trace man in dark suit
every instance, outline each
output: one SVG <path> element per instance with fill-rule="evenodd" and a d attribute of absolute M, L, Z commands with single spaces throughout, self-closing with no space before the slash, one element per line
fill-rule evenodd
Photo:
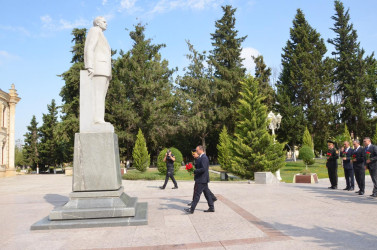
<path fill-rule="evenodd" d="M 344 149 L 342 155 L 343 165 L 346 182 L 346 188 L 342 190 L 353 191 L 354 189 L 354 172 L 352 163 L 351 159 L 353 154 L 353 150 L 351 149 L 350 144 L 347 140 L 343 143 Z"/>
<path fill-rule="evenodd" d="M 174 177 L 174 163 L 176 159 L 175 157 L 172 153 L 170 149 L 168 149 L 163 160 L 166 164 L 167 169 L 165 181 L 163 185 L 164 186 L 160 186 L 160 189 L 165 189 L 169 179 L 169 177 L 171 178 L 174 184 L 174 187 L 171 189 L 178 189 L 178 186 L 176 181 Z"/>
<path fill-rule="evenodd" d="M 377 197 L 377 148 L 376 146 L 371 144 L 371 140 L 369 137 L 365 137 L 363 141 L 364 142 L 365 150 L 365 159 L 364 157 L 366 167 L 369 169 L 370 175 L 373 182 L 374 186 L 371 197 Z"/>
<path fill-rule="evenodd" d="M 199 155 L 199 157 L 196 163 L 196 168 L 194 172 L 194 177 L 196 189 L 194 191 L 194 198 L 190 208 L 183 209 L 188 213 L 194 213 L 196 207 L 198 202 L 199 202 L 201 194 L 204 192 L 205 197 L 207 201 L 209 208 L 210 209 L 203 211 L 206 212 L 215 212 L 214 205 L 208 186 L 209 181 L 209 161 L 208 157 L 204 154 L 204 150 L 202 146 L 201 145 L 197 146 L 196 150 Z"/>
<path fill-rule="evenodd" d="M 360 145 L 360 143 L 358 139 L 354 139 L 353 144 L 354 148 L 352 157 L 354 173 L 355 173 L 355 178 L 359 188 L 359 191 L 355 192 L 361 195 L 363 195 L 365 191 L 365 175 L 364 156 L 364 150 Z"/>
<path fill-rule="evenodd" d="M 328 144 L 327 159 L 326 166 L 328 170 L 329 180 L 330 178 L 331 187 L 328 188 L 331 189 L 337 189 L 338 176 L 337 174 L 338 162 L 337 164 L 338 154 L 335 148 L 334 147 L 334 142 L 330 140 L 327 140 Z"/>

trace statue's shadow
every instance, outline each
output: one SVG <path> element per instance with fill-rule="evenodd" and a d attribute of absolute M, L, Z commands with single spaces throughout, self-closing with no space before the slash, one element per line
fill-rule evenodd
<path fill-rule="evenodd" d="M 49 203 L 53 205 L 55 206 L 53 207 L 59 207 L 65 205 L 69 200 L 70 199 L 66 196 L 61 195 L 57 194 L 46 194 L 44 197 L 45 200 Z"/>

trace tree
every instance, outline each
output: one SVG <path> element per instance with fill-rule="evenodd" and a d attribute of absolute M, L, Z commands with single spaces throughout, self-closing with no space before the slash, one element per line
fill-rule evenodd
<path fill-rule="evenodd" d="M 302 159 L 305 164 L 307 170 L 307 165 L 313 165 L 315 162 L 313 158 L 314 158 L 314 155 L 312 147 L 308 146 L 309 145 L 304 145 L 299 151 L 299 159 Z"/>
<path fill-rule="evenodd" d="M 56 138 L 56 134 L 55 130 L 57 126 L 58 122 L 58 109 L 56 105 L 54 98 L 49 106 L 47 104 L 48 113 L 43 115 L 42 119 L 44 124 L 39 128 L 40 134 L 39 152 L 40 156 L 40 162 L 46 165 L 55 166 L 62 161 L 61 156 L 60 148 L 58 143 L 58 139 Z"/>
<path fill-rule="evenodd" d="M 284 116 L 285 103 L 292 102 L 292 107 L 291 111 L 298 107 L 304 115 L 309 130 L 313 131 L 314 145 L 319 149 L 325 146 L 326 139 L 329 137 L 329 126 L 334 118 L 330 117 L 332 108 L 331 101 L 332 88 L 331 75 L 331 60 L 323 58 L 327 50 L 324 41 L 316 30 L 312 28 L 306 20 L 302 11 L 299 8 L 293 22 L 293 26 L 290 30 L 290 38 L 283 49 L 282 60 L 282 71 L 277 84 L 279 98 L 278 101 L 286 101 L 277 105 L 278 111 Z M 294 118 L 301 120 L 299 115 Z M 285 133 L 282 129 L 279 133 Z M 304 131 L 294 131 L 301 133 Z M 299 127 L 303 128 L 301 123 Z"/>
<path fill-rule="evenodd" d="M 312 150 L 313 152 L 314 146 L 311 135 L 307 127 L 305 127 L 305 130 L 303 136 L 303 141 L 302 145 L 305 146 L 303 145 L 309 146 Z"/>
<path fill-rule="evenodd" d="M 20 142 L 20 140 L 18 140 L 16 141 L 15 152 L 15 165 L 18 166 L 22 166 L 26 165 L 25 162 L 25 158 L 23 152 L 23 147 Z"/>
<path fill-rule="evenodd" d="M 343 126 L 345 126 L 344 131 L 344 135 L 345 141 L 348 141 L 352 146 L 352 141 L 350 133 L 346 124 Z"/>
<path fill-rule="evenodd" d="M 27 126 L 27 128 L 28 132 L 24 135 L 25 139 L 24 140 L 25 144 L 23 150 L 24 157 L 25 161 L 25 163 L 31 166 L 32 168 L 39 167 L 39 150 L 38 152 L 39 138 L 38 123 L 37 123 L 35 115 L 33 115 L 32 119 L 29 126 Z"/>
<path fill-rule="evenodd" d="M 206 139 L 212 127 L 215 117 L 214 111 L 215 105 L 212 94 L 213 92 L 210 76 L 210 71 L 204 65 L 206 58 L 205 52 L 201 53 L 195 50 L 193 45 L 188 40 L 187 42 L 190 53 L 186 56 L 190 63 L 183 77 L 178 77 L 176 82 L 180 85 L 177 91 L 178 100 L 181 100 L 180 105 L 182 108 L 181 114 L 179 121 L 179 126 L 182 130 L 181 132 L 195 138 L 199 138 L 202 146 L 206 149 Z"/>
<path fill-rule="evenodd" d="M 175 105 L 175 98 L 172 94 L 172 75 L 176 69 L 168 69 L 168 61 L 161 59 L 160 49 L 165 47 L 165 44 L 153 45 L 150 39 L 145 39 L 145 26 L 139 24 L 135 26 L 135 30 L 130 32 L 130 36 L 134 43 L 132 49 L 126 53 L 121 50 L 120 57 L 114 62 L 113 81 L 117 84 L 110 84 L 109 95 L 107 99 L 106 110 L 106 119 L 114 125 L 117 133 L 120 133 L 120 146 L 122 154 L 130 151 L 130 147 L 135 141 L 135 135 L 138 127 L 144 132 L 148 147 L 152 155 L 156 155 L 159 149 L 168 143 L 169 137 L 176 132 L 177 115 L 174 109 Z M 119 110 L 120 107 L 125 110 Z"/>
<path fill-rule="evenodd" d="M 137 135 L 137 137 L 136 142 L 134 147 L 132 155 L 133 157 L 133 166 L 138 170 L 142 172 L 146 171 L 150 164 L 150 155 L 149 155 L 144 136 L 140 128 Z"/>
<path fill-rule="evenodd" d="M 373 138 L 372 137 L 372 142 L 375 146 L 377 143 L 377 125 L 376 125 Z"/>
<path fill-rule="evenodd" d="M 268 110 L 272 110 L 273 106 L 275 103 L 275 93 L 273 89 L 270 84 L 271 68 L 267 67 L 265 63 L 262 55 L 255 57 L 253 55 L 253 59 L 256 66 L 255 67 L 255 78 L 259 83 L 259 93 L 265 97 L 263 101 L 263 103 L 267 106 Z"/>
<path fill-rule="evenodd" d="M 238 32 L 235 28 L 236 19 L 235 16 L 236 9 L 229 5 L 223 6 L 222 7 L 224 13 L 221 19 L 217 20 L 215 23 L 216 30 L 211 35 L 213 49 L 210 53 L 209 60 L 209 65 L 214 68 L 214 83 L 215 87 L 214 92 L 214 98 L 217 105 L 216 110 L 217 121 L 215 126 L 219 131 L 224 124 L 232 134 L 234 130 L 234 114 L 238 93 L 241 87 L 240 82 L 245 76 L 246 69 L 243 67 L 242 62 L 241 53 L 242 49 L 241 45 L 247 36 L 242 37 L 238 37 Z"/>
<path fill-rule="evenodd" d="M 218 161 L 222 169 L 229 171 L 231 171 L 232 148 L 232 142 L 227 130 L 228 129 L 224 126 L 219 136 L 219 144 L 217 145 L 218 153 Z"/>
<path fill-rule="evenodd" d="M 62 108 L 62 120 L 59 124 L 59 140 L 63 143 L 62 148 L 64 152 L 64 162 L 71 162 L 73 158 L 74 138 L 74 134 L 79 131 L 79 94 L 80 70 L 84 70 L 84 50 L 86 35 L 86 28 L 80 29 L 75 28 L 72 32 L 73 37 L 72 42 L 76 43 L 72 47 L 72 51 L 73 56 L 71 61 L 72 65 L 69 70 L 60 75 L 66 83 L 62 88 L 60 94 L 63 103 Z"/>
<path fill-rule="evenodd" d="M 332 18 L 335 22 L 332 29 L 336 34 L 335 39 L 328 39 L 328 42 L 334 46 L 335 50 L 332 54 L 335 62 L 333 79 L 335 86 L 336 94 L 340 95 L 342 101 L 341 105 L 340 114 L 341 121 L 347 124 L 356 137 L 361 137 L 373 132 L 369 130 L 371 124 L 369 119 L 372 111 L 372 107 L 366 99 L 371 97 L 376 91 L 375 79 L 376 79 L 375 71 L 376 67 L 373 58 L 373 53 L 370 57 L 364 58 L 365 51 L 360 47 L 360 43 L 357 40 L 357 33 L 350 21 L 349 9 L 345 10 L 342 2 L 337 0 L 334 2 L 336 14 Z M 372 70 L 372 74 L 368 75 L 368 69 Z M 368 91 L 371 87 L 372 91 Z"/>
<path fill-rule="evenodd" d="M 232 171 L 236 174 L 249 179 L 254 179 L 254 172 L 263 171 L 269 171 L 274 172 L 284 166 L 285 162 L 285 156 L 283 151 L 284 145 L 278 142 L 274 143 L 274 137 L 268 133 L 267 108 L 262 102 L 263 98 L 258 92 L 258 82 L 251 76 L 250 76 L 241 82 L 241 89 L 237 107 L 237 116 L 235 133 L 234 134 L 235 138 L 233 142 L 233 146 Z"/>

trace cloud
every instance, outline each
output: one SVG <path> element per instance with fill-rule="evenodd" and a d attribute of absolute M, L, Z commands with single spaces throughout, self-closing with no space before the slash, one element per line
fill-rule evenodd
<path fill-rule="evenodd" d="M 0 50 L 0 66 L 11 61 L 18 60 L 19 58 L 19 56 L 14 55 L 4 50 Z"/>
<path fill-rule="evenodd" d="M 149 13 L 151 14 L 168 12 L 177 9 L 186 9 L 197 10 L 201 10 L 205 9 L 209 7 L 217 7 L 220 3 L 222 1 L 210 0 L 159 0 L 153 8 Z"/>
<path fill-rule="evenodd" d="M 40 17 L 40 19 L 42 23 L 42 28 L 45 29 L 52 31 L 57 31 L 81 27 L 90 26 L 91 22 L 86 19 L 82 18 L 77 19 L 73 21 L 69 21 L 64 19 L 56 20 L 55 20 L 48 15 L 45 15 Z"/>
<path fill-rule="evenodd" d="M 102 0 L 102 5 L 106 5 L 108 0 Z"/>
<path fill-rule="evenodd" d="M 260 53 L 257 49 L 249 47 L 245 47 L 247 48 L 243 48 L 241 52 L 241 58 L 244 58 L 243 62 L 243 66 L 247 69 L 247 71 L 253 74 L 254 71 L 255 73 L 255 64 L 253 59 L 252 56 L 254 56 L 256 57 L 260 55 Z"/>
<path fill-rule="evenodd" d="M 18 26 L 10 26 L 0 25 L 0 30 L 10 31 L 20 33 L 27 36 L 31 36 L 31 34 L 26 28 Z"/>

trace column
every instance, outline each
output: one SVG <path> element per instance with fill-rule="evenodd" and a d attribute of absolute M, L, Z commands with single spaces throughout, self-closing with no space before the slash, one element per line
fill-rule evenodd
<path fill-rule="evenodd" d="M 8 162 L 9 160 L 9 170 L 15 170 L 15 108 L 20 99 L 15 88 L 14 84 L 12 84 L 12 88 L 11 88 L 9 93 L 10 97 L 9 106 L 9 143 L 8 147 L 9 149 L 9 157 Z"/>

